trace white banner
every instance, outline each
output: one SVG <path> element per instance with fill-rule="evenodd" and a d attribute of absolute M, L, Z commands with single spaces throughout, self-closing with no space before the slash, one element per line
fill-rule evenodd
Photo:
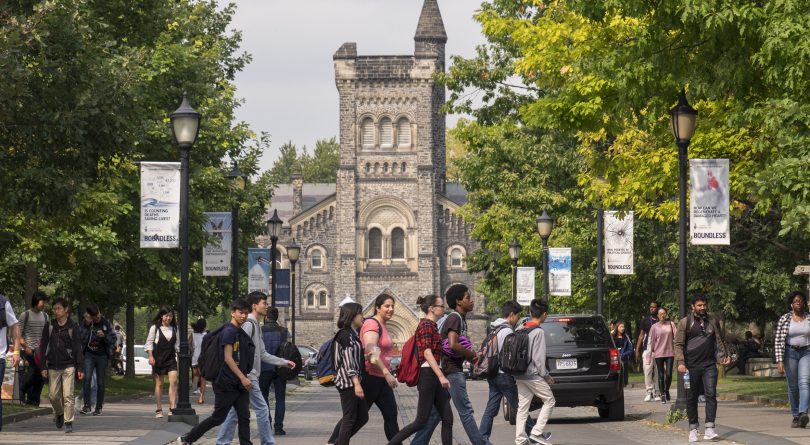
<path fill-rule="evenodd" d="M 203 248 L 203 276 L 227 276 L 230 274 L 232 257 L 232 216 L 230 212 L 206 212 L 205 215 L 207 219 L 203 224 L 203 228 L 208 234 L 214 238 L 213 242 Z"/>
<path fill-rule="evenodd" d="M 632 275 L 634 272 L 634 237 L 633 233 L 634 223 L 634 214 L 632 211 L 624 212 L 624 218 L 620 220 L 617 216 L 618 212 L 612 211 L 604 211 L 604 225 L 605 273 L 609 275 Z"/>
<path fill-rule="evenodd" d="M 250 248 L 248 251 L 248 293 L 255 291 L 259 291 L 270 297 L 271 295 L 270 289 L 271 255 L 271 249 L 263 248 Z"/>
<path fill-rule="evenodd" d="M 531 301 L 535 299 L 535 267 L 518 267 L 516 271 L 516 298 L 518 303 L 523 306 L 530 306 Z"/>
<path fill-rule="evenodd" d="M 549 294 L 555 296 L 571 296 L 571 248 L 549 248 Z"/>
<path fill-rule="evenodd" d="M 141 201 L 140 248 L 174 248 L 179 247 L 180 208 L 179 210 L 181 173 L 179 162 L 144 162 L 140 163 L 141 171 Z"/>
<path fill-rule="evenodd" d="M 691 243 L 695 245 L 730 245 L 729 184 L 729 159 L 690 159 L 690 235 Z"/>

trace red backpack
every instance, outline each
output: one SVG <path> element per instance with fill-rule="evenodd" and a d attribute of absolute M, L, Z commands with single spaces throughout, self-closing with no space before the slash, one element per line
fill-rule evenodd
<path fill-rule="evenodd" d="M 415 336 L 411 336 L 405 343 L 402 349 L 401 363 L 397 370 L 397 380 L 401 383 L 403 383 L 410 387 L 416 386 L 418 383 L 420 374 L 420 370 L 418 362 L 418 354 Z"/>

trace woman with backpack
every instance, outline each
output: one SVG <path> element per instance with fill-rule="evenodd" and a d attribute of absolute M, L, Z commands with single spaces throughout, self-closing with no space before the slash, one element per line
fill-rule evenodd
<path fill-rule="evenodd" d="M 417 410 L 414 422 L 404 427 L 389 441 L 388 445 L 401 445 L 404 440 L 423 428 L 426 424 L 433 408 L 436 408 L 442 420 L 441 439 L 442 445 L 452 445 L 452 433 L 453 415 L 450 406 L 450 396 L 448 391 L 450 383 L 443 373 L 439 365 L 442 355 L 442 339 L 436 323 L 444 314 L 445 306 L 442 298 L 435 295 L 430 295 L 417 298 L 417 304 L 426 315 L 419 323 L 415 335 L 414 333 L 420 374 L 417 386 L 418 392 Z"/>
<path fill-rule="evenodd" d="M 371 409 L 372 405 L 376 404 L 382 415 L 386 437 L 389 441 L 399 430 L 397 404 L 393 390 L 397 385 L 397 380 L 390 371 L 391 355 L 393 343 L 385 324 L 391 319 L 394 313 L 395 302 L 393 297 L 387 294 L 380 294 L 374 301 L 375 313 L 374 317 L 365 319 L 359 334 L 366 358 L 362 375 L 362 380 L 367 410 Z M 339 434 L 341 422 L 337 422 L 328 443 L 335 443 Z"/>
<path fill-rule="evenodd" d="M 649 341 L 657 372 L 659 389 L 661 392 L 661 402 L 665 404 L 672 399 L 669 391 L 672 381 L 674 357 L 674 342 L 677 330 L 676 325 L 667 319 L 667 309 L 661 306 L 658 310 L 658 322 L 652 325 L 649 334 Z"/>
<path fill-rule="evenodd" d="M 336 445 L 349 445 L 351 437 L 365 425 L 368 420 L 368 410 L 364 400 L 365 394 L 361 382 L 361 376 L 363 364 L 363 352 L 358 333 L 363 324 L 362 306 L 354 302 L 348 302 L 341 305 L 337 325 L 339 331 L 335 337 L 333 360 L 336 373 L 334 381 L 339 393 L 343 415 Z"/>
<path fill-rule="evenodd" d="M 177 323 L 172 308 L 167 305 L 162 305 L 154 318 L 148 334 L 144 349 L 148 355 L 148 362 L 152 366 L 155 389 L 156 407 L 155 418 L 163 418 L 162 401 L 162 395 L 164 376 L 168 375 L 169 383 L 169 406 L 172 411 L 176 406 L 178 371 L 176 355 L 179 351 L 179 342 L 177 338 Z"/>
<path fill-rule="evenodd" d="M 634 353 L 632 341 L 629 335 L 626 331 L 626 323 L 623 321 L 618 321 L 615 326 L 615 330 L 612 334 L 616 348 L 619 349 L 619 355 L 622 362 L 623 378 L 624 386 L 627 386 L 630 368 L 630 360 Z"/>
<path fill-rule="evenodd" d="M 192 381 L 196 380 L 196 384 L 193 385 L 195 389 L 194 393 L 198 395 L 198 404 L 204 404 L 204 399 L 206 387 L 206 382 L 199 369 L 198 360 L 200 355 L 203 339 L 206 334 L 207 321 L 203 318 L 199 318 L 192 326 L 192 332 L 189 336 L 189 344 L 191 348 L 192 356 L 191 360 L 192 372 Z"/>

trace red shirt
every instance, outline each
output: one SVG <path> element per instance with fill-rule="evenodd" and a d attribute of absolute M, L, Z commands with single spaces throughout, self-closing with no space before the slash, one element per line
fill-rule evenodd
<path fill-rule="evenodd" d="M 420 366 L 425 362 L 424 351 L 430 349 L 437 362 L 440 361 L 442 354 L 442 340 L 438 330 L 437 324 L 433 321 L 423 317 L 419 324 L 415 334 L 415 339 L 418 355 L 418 365 Z"/>

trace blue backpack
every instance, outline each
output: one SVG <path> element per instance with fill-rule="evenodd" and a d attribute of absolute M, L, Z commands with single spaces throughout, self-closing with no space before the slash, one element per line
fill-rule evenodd
<path fill-rule="evenodd" d="M 322 344 L 318 352 L 318 360 L 316 366 L 316 371 L 319 384 L 327 387 L 335 385 L 336 372 L 334 362 L 334 344 L 337 334 L 334 337 Z"/>

